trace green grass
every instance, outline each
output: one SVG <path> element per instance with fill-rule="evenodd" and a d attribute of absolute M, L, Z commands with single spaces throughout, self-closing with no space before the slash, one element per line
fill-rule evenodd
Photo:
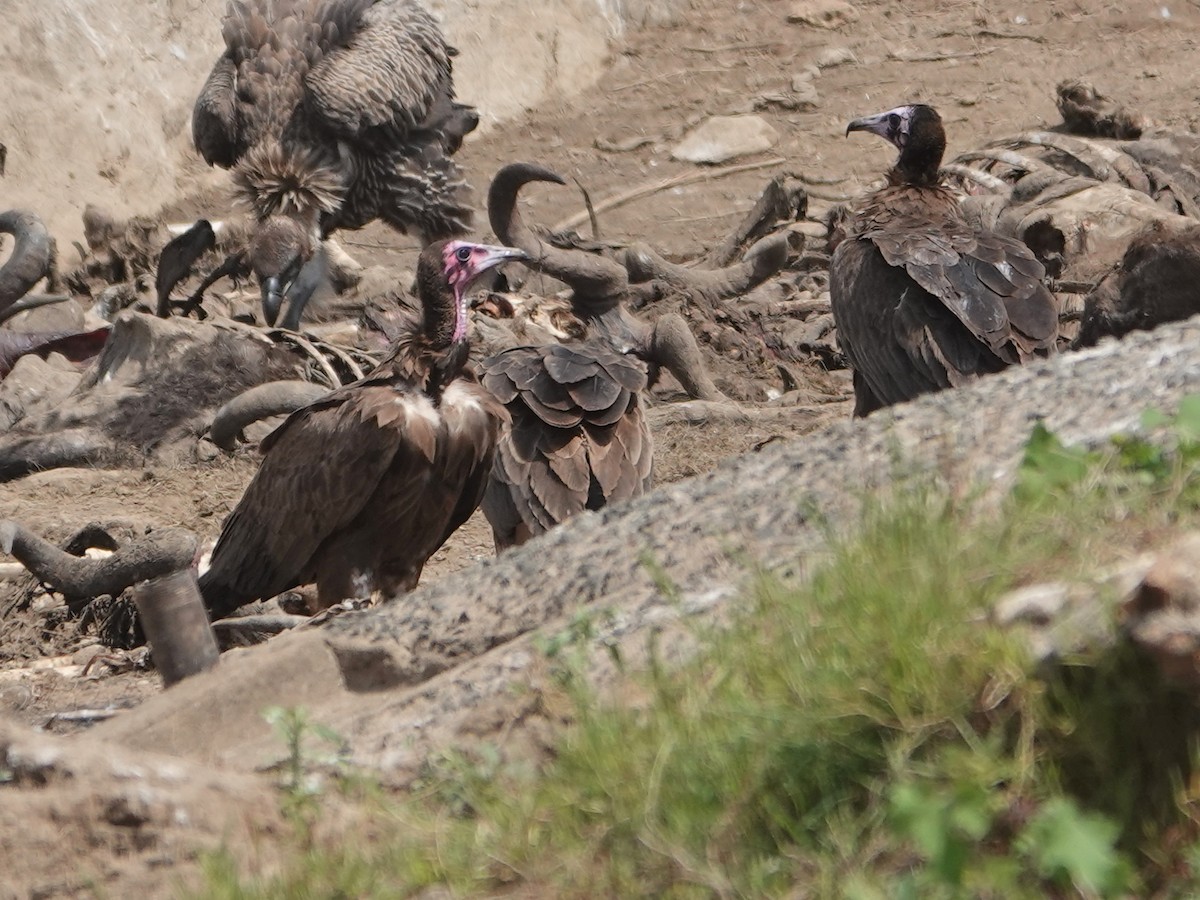
<path fill-rule="evenodd" d="M 431 761 L 420 789 L 373 808 L 370 840 L 321 841 L 304 827 L 286 876 L 260 883 L 237 873 L 226 855 L 211 859 L 204 897 L 399 897 L 441 883 L 457 894 L 565 897 L 903 897 L 1188 896 L 1200 891 L 1200 849 L 1190 783 L 1196 747 L 1196 708 L 1190 697 L 1161 682 L 1153 668 L 1128 648 L 1098 648 L 1036 672 L 1019 638 L 988 625 L 986 615 L 997 597 L 1018 584 L 1082 577 L 1197 521 L 1200 403 L 1188 402 L 1175 417 L 1147 420 L 1165 431 L 1165 444 L 1127 440 L 1093 453 L 1063 446 L 1045 430 L 1034 431 L 1016 490 L 999 506 L 914 489 L 871 505 L 854 536 L 834 540 L 829 559 L 803 584 L 758 576 L 731 628 L 699 630 L 701 650 L 692 661 L 674 670 L 655 663 L 615 692 L 593 697 L 581 672 L 592 630 L 584 624 L 545 646 L 561 676 L 555 702 L 568 706 L 574 723 L 561 734 L 552 761 L 536 773 L 503 764 L 494 752 L 456 753 Z"/>

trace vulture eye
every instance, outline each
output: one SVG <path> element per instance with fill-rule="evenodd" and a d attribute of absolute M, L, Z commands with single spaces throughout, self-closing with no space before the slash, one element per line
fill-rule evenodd
<path fill-rule="evenodd" d="M 467 262 L 471 256 L 471 249 L 467 247 L 460 247 L 455 254 L 457 260 L 463 263 Z"/>
<path fill-rule="evenodd" d="M 888 118 L 888 122 L 890 130 L 898 130 L 901 123 L 901 117 L 895 113 L 891 113 Z"/>

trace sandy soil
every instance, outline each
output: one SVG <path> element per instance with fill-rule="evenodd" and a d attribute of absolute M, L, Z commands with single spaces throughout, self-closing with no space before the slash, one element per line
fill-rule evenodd
<path fill-rule="evenodd" d="M 1200 36 L 1200 9 L 1189 3 L 1111 3 L 1088 0 L 969 2 L 861 2 L 848 7 L 832 28 L 787 23 L 790 10 L 814 5 L 803 0 L 696 0 L 682 23 L 629 34 L 598 85 L 570 100 L 556 101 L 466 143 L 459 157 L 480 195 L 497 167 L 516 160 L 536 161 L 580 182 L 597 202 L 637 186 L 658 183 L 696 170 L 669 157 L 672 144 L 705 116 L 758 110 L 781 135 L 773 150 L 741 162 L 764 162 L 762 168 L 683 187 L 669 187 L 599 215 L 605 238 L 644 241 L 674 258 L 693 258 L 719 242 L 749 209 L 772 174 L 791 170 L 809 181 L 817 212 L 828 200 L 856 193 L 890 163 L 891 152 L 877 140 L 843 137 L 846 120 L 916 98 L 937 105 L 946 120 L 952 154 L 994 136 L 1058 122 L 1052 91 L 1058 79 L 1083 76 L 1166 125 L 1195 129 L 1194 47 Z M 252 449 L 196 468 L 50 472 L 0 487 L 0 515 L 17 517 L 54 538 L 62 538 L 89 521 L 185 526 L 211 538 L 255 468 Z M 78 668 L 95 654 L 95 639 L 39 608 L 0 619 L 0 714 L 59 732 L 84 727 L 53 714 L 130 705 L 160 690 L 155 674 L 97 661 L 85 677 Z M 849 413 L 845 403 L 832 405 L 828 418 L 705 429 L 673 426 L 657 436 L 659 480 L 666 483 L 704 471 L 775 436 L 795 437 Z M 201 213 L 220 218 L 213 176 L 196 168 L 195 188 L 173 197 L 149 193 L 128 199 L 130 208 L 185 218 Z M 410 268 L 416 251 L 412 241 L 377 225 L 342 237 L 343 246 L 364 263 Z M 491 554 L 491 533 L 478 515 L 432 559 L 425 580 L 435 580 Z M 526 216 L 548 226 L 582 210 L 577 190 L 539 186 L 527 192 Z M 787 92 L 793 78 L 843 48 L 849 61 L 820 69 L 813 79 L 819 99 L 814 109 L 788 110 L 763 98 Z M 80 171 L 71 181 L 46 176 L 40 189 L 88 195 L 89 178 Z M 0 81 L 18 64 L 18 60 L 0 61 Z M 67 136 L 50 134 L 46 144 L 68 147 Z M 49 660 L 55 668 L 31 670 L 33 659 Z M 636 144 L 626 152 L 598 148 Z M 11 598 L 0 589 L 0 613 Z M 111 74 L 96 70 L 89 84 Z M 101 843 L 92 853 L 111 852 Z"/>

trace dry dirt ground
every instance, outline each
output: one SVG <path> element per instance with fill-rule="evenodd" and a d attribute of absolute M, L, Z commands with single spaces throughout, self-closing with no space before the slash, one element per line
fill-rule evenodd
<path fill-rule="evenodd" d="M 595 201 L 697 171 L 695 166 L 671 160 L 670 147 L 693 125 L 707 116 L 758 110 L 781 135 L 771 151 L 739 161 L 765 165 L 739 174 L 663 189 L 599 215 L 605 238 L 645 241 L 672 258 L 693 258 L 718 243 L 748 210 L 771 175 L 790 170 L 809 182 L 815 205 L 857 193 L 890 163 L 891 150 L 875 139 L 843 136 L 848 119 L 917 99 L 937 105 L 946 120 L 951 154 L 996 136 L 1058 122 L 1052 90 L 1059 79 L 1083 76 L 1167 126 L 1196 130 L 1195 47 L 1200 34 L 1200 8 L 1183 0 L 1129 3 L 1091 0 L 967 2 L 859 2 L 848 5 L 785 0 L 696 0 L 681 23 L 628 34 L 599 83 L 573 99 L 553 102 L 467 142 L 458 157 L 480 194 L 499 166 L 517 160 L 537 161 L 586 186 Z M 0 516 L 17 518 L 55 539 L 90 521 L 178 524 L 212 538 L 254 468 L 254 454 L 249 449 L 198 468 L 46 472 L 0 487 Z M 80 722 L 55 714 L 132 705 L 160 690 L 154 672 L 125 671 L 98 663 L 83 677 L 79 668 L 95 651 L 68 626 L 47 630 L 45 612 L 34 610 L 0 620 L 0 715 L 55 731 L 78 730 Z M 839 402 L 822 418 L 694 429 L 677 425 L 657 436 L 659 481 L 668 482 L 704 471 L 775 436 L 796 438 L 826 422 L 848 417 L 848 405 Z M 344 247 L 364 263 L 410 267 L 416 255 L 413 243 L 379 226 L 344 236 Z M 424 578 L 433 581 L 491 554 L 490 533 L 478 515 L 434 558 Z M 207 173 L 191 193 L 137 198 L 131 205 L 150 213 L 162 207 L 182 220 L 195 214 L 222 215 Z M 539 186 L 528 191 L 526 217 L 549 226 L 581 211 L 576 189 Z M 812 78 L 819 99 L 812 109 L 788 110 L 763 98 L 788 93 L 793 78 L 842 47 L 850 52 Z M 788 23 L 789 11 L 799 6 L 833 8 L 827 27 Z M 43 189 L 88 192 L 88 180 L 80 175 L 68 183 L 48 180 Z M 139 884 L 163 891 L 171 881 L 164 875 Z M 79 854 L 118 852 L 101 842 Z M 51 668 L 30 669 L 35 658 Z M 71 103 L 66 95 L 47 102 Z"/>

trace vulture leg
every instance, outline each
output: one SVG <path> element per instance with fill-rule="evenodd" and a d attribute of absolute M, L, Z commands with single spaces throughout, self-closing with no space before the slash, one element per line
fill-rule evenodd
<path fill-rule="evenodd" d="M 707 372 L 701 353 L 695 339 L 683 318 L 677 314 L 672 313 L 663 316 L 655 322 L 652 338 L 651 358 L 660 365 L 666 368 L 675 376 L 689 396 L 695 399 L 714 401 L 728 401 L 727 397 L 718 389 Z"/>
<path fill-rule="evenodd" d="M 302 313 L 315 291 L 327 278 L 327 267 L 325 253 L 323 246 L 315 252 L 312 258 L 303 265 L 295 280 L 287 292 L 289 303 L 288 308 L 279 327 L 299 332 Z"/>
<path fill-rule="evenodd" d="M 532 536 L 529 528 L 525 526 L 510 493 L 509 486 L 494 472 L 487 484 L 482 505 L 493 531 L 494 547 L 497 554 L 509 547 L 523 543 Z"/>
<path fill-rule="evenodd" d="M 197 311 L 203 319 L 202 305 L 204 292 L 222 277 L 233 276 L 242 271 L 246 265 L 244 254 L 240 251 L 230 255 L 215 269 L 206 276 L 198 287 L 188 299 L 179 303 L 180 312 L 184 315 Z"/>

